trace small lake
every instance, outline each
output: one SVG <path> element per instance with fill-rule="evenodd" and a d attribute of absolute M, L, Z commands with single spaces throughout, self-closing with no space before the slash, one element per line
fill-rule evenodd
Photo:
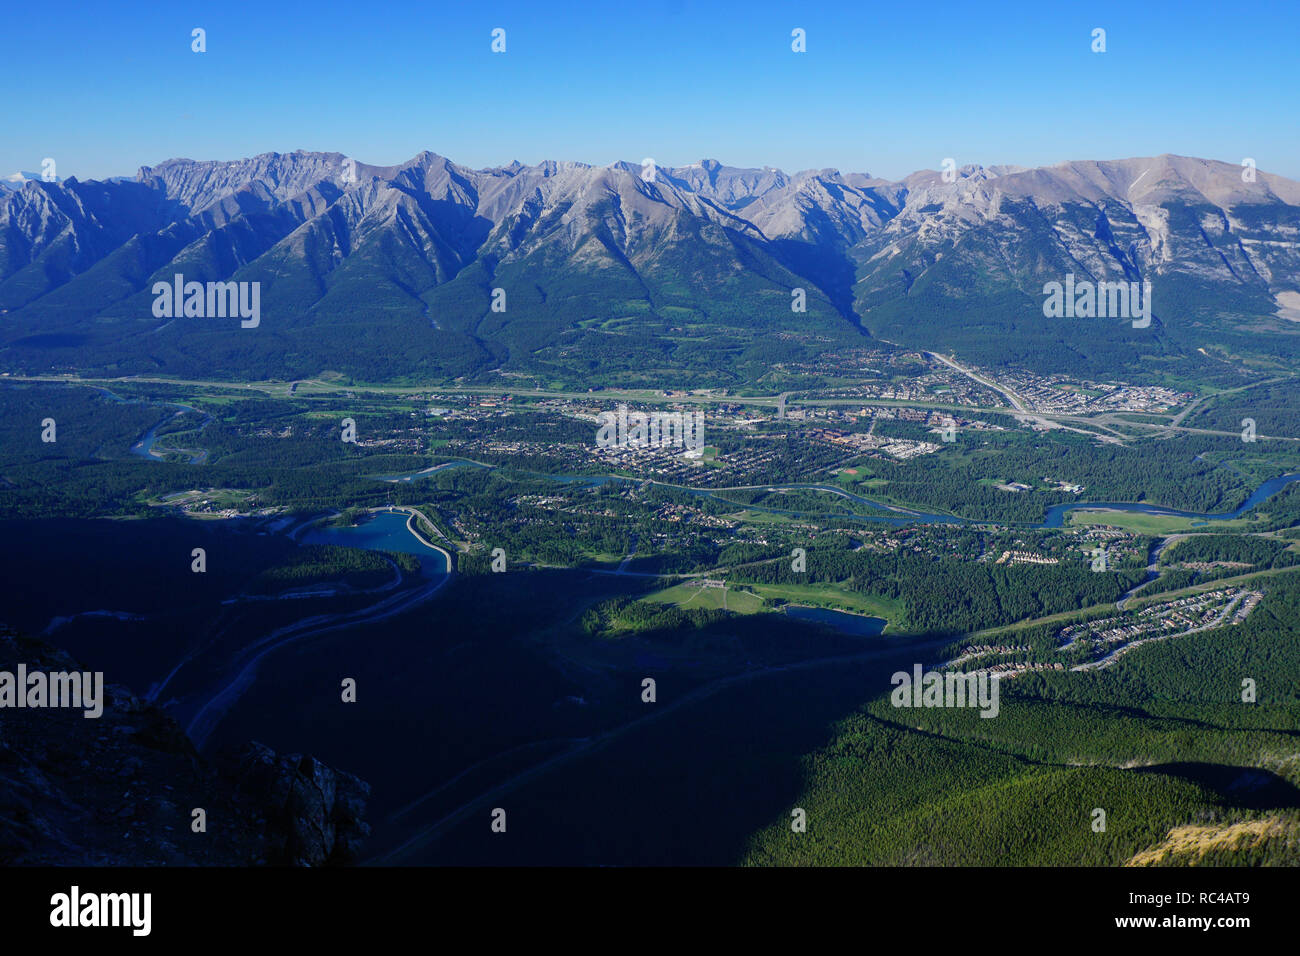
<path fill-rule="evenodd" d="M 408 515 L 400 512 L 374 512 L 355 526 L 347 527 L 322 525 L 308 529 L 300 538 L 300 543 L 344 546 L 379 551 L 388 551 L 414 555 L 421 559 L 422 571 L 427 575 L 443 575 L 447 573 L 447 559 L 442 553 L 421 543 L 407 528 Z"/>
<path fill-rule="evenodd" d="M 831 626 L 843 633 L 855 636 L 875 636 L 881 634 L 888 623 L 885 619 L 823 608 L 796 605 L 785 607 L 784 614 L 797 619 Z"/>

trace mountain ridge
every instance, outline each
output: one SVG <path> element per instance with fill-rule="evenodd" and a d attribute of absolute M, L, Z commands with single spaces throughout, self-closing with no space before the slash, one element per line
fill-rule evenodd
<path fill-rule="evenodd" d="M 1048 368 L 1047 356 L 1095 367 L 1131 367 L 1142 348 L 1173 359 L 1193 355 L 1213 333 L 1228 336 L 1230 351 L 1252 351 L 1248 330 L 1263 327 L 1291 351 L 1296 330 L 1279 303 L 1300 289 L 1300 183 L 1258 170 L 1172 154 L 1133 159 L 1075 161 L 1035 168 L 1000 166 L 918 171 L 897 182 L 831 169 L 798 171 L 730 167 L 710 158 L 682 167 L 554 161 L 472 169 L 428 150 L 391 167 L 365 164 L 337 152 L 296 151 L 225 161 L 173 159 L 139 169 L 134 180 L 34 182 L 0 192 L 0 363 L 11 370 L 46 371 L 63 363 L 124 371 L 190 370 L 203 355 L 224 375 L 251 344 L 214 327 L 167 326 L 152 318 L 150 288 L 179 274 L 196 281 L 259 281 L 269 340 L 254 363 L 264 374 L 292 377 L 334 368 L 365 377 L 386 354 L 397 377 L 451 378 L 495 367 L 569 376 L 601 366 L 614 343 L 630 352 L 618 375 L 637 367 L 700 370 L 711 362 L 751 380 L 773 364 L 799 361 L 876 336 L 911 347 L 944 348 L 981 360 Z M 1112 341 L 1088 346 L 1086 333 L 1042 326 L 1040 288 L 1068 272 L 1099 281 L 1151 281 L 1157 292 L 1154 329 L 1141 343 L 1119 326 Z M 358 322 L 376 331 L 375 351 L 359 346 L 364 362 L 326 362 L 320 351 L 357 352 Z M 999 353 L 979 344 L 992 335 L 1024 342 Z M 506 312 L 492 311 L 492 289 L 507 290 Z M 806 312 L 789 308 L 796 289 L 805 290 Z"/>

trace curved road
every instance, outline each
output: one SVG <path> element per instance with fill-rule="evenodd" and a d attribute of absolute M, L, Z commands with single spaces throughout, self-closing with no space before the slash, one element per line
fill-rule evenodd
<path fill-rule="evenodd" d="M 328 614 L 316 615 L 279 628 L 252 644 L 241 649 L 239 653 L 245 657 L 242 667 L 210 696 L 198 709 L 185 728 L 197 748 L 201 748 L 216 727 L 255 679 L 259 663 L 271 653 L 290 644 L 352 626 L 377 622 L 405 612 L 433 598 L 455 576 L 454 563 L 450 551 L 429 541 L 413 527 L 417 515 L 425 517 L 413 509 L 393 508 L 408 513 L 407 529 L 422 544 L 442 554 L 446 561 L 447 573 L 437 580 L 408 591 L 390 596 L 368 607 L 342 615 Z M 371 511 L 384 511 L 389 509 L 379 508 Z"/>

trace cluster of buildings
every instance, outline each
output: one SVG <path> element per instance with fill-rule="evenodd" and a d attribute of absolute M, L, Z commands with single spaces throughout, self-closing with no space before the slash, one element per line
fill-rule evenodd
<path fill-rule="evenodd" d="M 924 401 L 975 407 L 996 407 L 1006 404 L 1000 395 L 948 366 L 938 364 L 922 353 L 914 351 L 884 351 L 872 349 L 850 349 L 824 353 L 811 362 L 783 364 L 781 370 L 806 377 L 847 377 L 867 379 L 847 386 L 826 390 L 818 394 L 830 398 L 870 398 L 899 401 Z M 881 381 L 870 381 L 868 377 L 877 377 Z"/>
<path fill-rule="evenodd" d="M 1055 565 L 1059 563 L 1059 558 L 1046 556 L 1036 552 L 1004 550 L 1001 555 L 994 563 L 1000 565 L 1006 563 L 1013 564 Z"/>
<path fill-rule="evenodd" d="M 1044 662 L 1020 661 L 1018 662 L 1005 662 L 994 664 L 979 670 L 995 675 L 1003 679 L 1009 679 L 1026 672 L 1035 671 L 1065 671 L 1065 665 L 1060 662 Z"/>
<path fill-rule="evenodd" d="M 1123 615 L 1067 626 L 1058 633 L 1059 651 L 1067 651 L 1079 641 L 1087 641 L 1094 656 L 1090 662 L 1067 668 L 1072 671 L 1087 671 L 1107 666 L 1122 654 L 1147 642 L 1180 636 L 1222 625 L 1234 625 L 1243 622 L 1262 598 L 1262 593 L 1241 588 L 1228 588 L 1194 595 L 1154 605 L 1134 614 Z M 1028 661 L 1023 659 L 996 662 L 980 667 L 980 671 L 1006 679 L 1031 671 L 1065 671 L 1068 665 L 1062 661 Z M 972 660 L 993 655 L 1030 654 L 1031 648 L 1024 646 L 998 645 L 966 645 L 959 656 L 944 664 L 944 668 L 956 667 Z"/>
<path fill-rule="evenodd" d="M 1193 394 L 1162 386 L 1143 386 L 1120 383 L 1101 383 L 1071 379 L 1061 375 L 1043 376 L 1024 371 L 999 371 L 999 381 L 1011 389 L 1033 411 L 1062 414 L 1087 414 L 1101 412 L 1132 412 L 1165 413 L 1190 401 Z"/>
<path fill-rule="evenodd" d="M 947 662 L 944 667 L 956 666 L 979 657 L 996 654 L 1029 653 L 1032 649 L 1027 646 L 997 645 L 967 645 L 961 649 L 959 656 Z"/>
<path fill-rule="evenodd" d="M 943 446 L 936 443 L 878 436 L 868 432 L 844 432 L 831 429 L 812 428 L 806 433 L 810 439 L 860 453 L 879 452 L 899 460 L 904 460 L 937 451 Z"/>
<path fill-rule="evenodd" d="M 1041 479 L 1049 490 L 1058 491 L 1078 495 L 1084 490 L 1085 486 L 1045 477 Z M 1034 490 L 1035 486 L 1017 481 L 1004 482 L 994 485 L 1000 490 L 1008 492 L 1017 493 Z"/>
<path fill-rule="evenodd" d="M 1078 640 L 1086 639 L 1095 646 L 1122 644 L 1133 646 L 1154 638 L 1180 635 L 1207 628 L 1226 621 L 1229 612 L 1235 610 L 1232 623 L 1238 623 L 1246 617 L 1262 597 L 1260 593 L 1238 588 L 1228 588 L 1205 592 L 1149 606 L 1134 614 L 1107 618 L 1066 627 L 1058 635 L 1062 649 L 1069 648 Z"/>

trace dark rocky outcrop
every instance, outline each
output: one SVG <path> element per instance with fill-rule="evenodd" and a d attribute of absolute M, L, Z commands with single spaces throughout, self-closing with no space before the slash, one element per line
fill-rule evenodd
<path fill-rule="evenodd" d="M 230 777 L 235 780 L 240 795 L 264 810 L 269 825 L 267 851 L 270 862 L 310 866 L 356 862 L 359 847 L 371 830 L 362 818 L 371 788 L 352 774 L 335 771 L 308 755 L 278 755 L 268 747 L 254 741 L 227 759 Z"/>
<path fill-rule="evenodd" d="M 80 709 L 0 709 L 0 865 L 296 865 L 315 866 L 353 863 L 369 828 L 362 819 L 371 788 L 354 776 L 331 769 L 308 755 L 280 755 L 256 742 L 210 761 L 201 757 L 176 721 L 123 686 L 105 686 L 103 716 L 88 720 Z M 42 641 L 0 629 L 0 670 L 13 672 L 20 661 L 32 670 L 64 671 L 85 670 L 66 653 Z M 194 809 L 206 811 L 206 832 L 192 831 Z"/>

